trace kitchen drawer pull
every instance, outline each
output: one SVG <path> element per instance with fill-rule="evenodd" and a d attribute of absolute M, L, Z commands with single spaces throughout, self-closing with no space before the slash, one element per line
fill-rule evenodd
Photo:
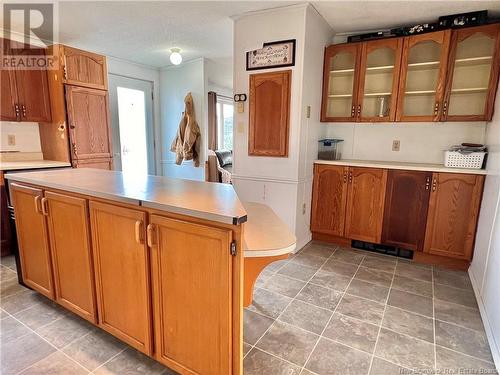
<path fill-rule="evenodd" d="M 437 190 L 437 180 L 435 179 L 433 179 L 432 186 L 432 190 L 433 192 Z"/>
<path fill-rule="evenodd" d="M 23 117 L 26 117 L 26 106 L 24 105 L 21 106 L 22 110 L 22 113 Z"/>
<path fill-rule="evenodd" d="M 16 104 L 18 103 L 14 104 L 15 114 L 16 114 L 16 118 L 19 118 L 20 116 L 20 109 L 18 104 Z"/>
<path fill-rule="evenodd" d="M 36 212 L 41 214 L 42 212 L 41 213 L 40 202 L 41 196 L 38 195 L 34 197 L 35 211 Z"/>
<path fill-rule="evenodd" d="M 147 243 L 148 247 L 153 247 L 154 243 L 153 238 L 154 232 L 154 228 L 153 224 L 148 224 L 147 229 Z"/>
<path fill-rule="evenodd" d="M 438 115 L 439 111 L 439 102 L 436 102 L 435 104 L 434 111 L 434 115 Z"/>
<path fill-rule="evenodd" d="M 143 222 L 140 220 L 139 220 L 135 222 L 135 238 L 137 243 L 141 244 L 143 243 L 142 232 L 142 226 Z"/>
<path fill-rule="evenodd" d="M 42 213 L 44 216 L 48 216 L 48 205 L 47 207 L 48 198 L 45 197 L 41 199 L 41 203 Z"/>

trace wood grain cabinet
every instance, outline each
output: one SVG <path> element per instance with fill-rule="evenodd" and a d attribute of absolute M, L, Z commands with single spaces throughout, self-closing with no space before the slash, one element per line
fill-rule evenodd
<path fill-rule="evenodd" d="M 313 185 L 313 193 L 311 227 L 311 231 L 343 237 L 344 233 L 346 206 L 347 205 L 348 179 L 349 168 L 341 166 L 315 165 L 315 171 Z"/>
<path fill-rule="evenodd" d="M 418 251 L 422 251 L 424 243 L 428 207 L 431 184 L 432 173 L 428 172 L 393 170 L 389 170 L 387 180 L 382 237 L 382 243 L 410 250 Z"/>
<path fill-rule="evenodd" d="M 232 350 L 231 346 L 232 328 L 231 310 L 232 306 L 232 292 L 233 258 L 228 250 L 232 239 L 232 233 L 230 229 L 212 227 L 168 218 L 151 214 L 151 223 L 148 227 L 148 239 L 151 232 L 153 293 L 155 332 L 155 351 L 157 360 L 182 373 L 197 374 L 232 374 Z"/>
<path fill-rule="evenodd" d="M 104 56 L 66 46 L 60 46 L 62 52 L 64 75 L 64 83 L 71 85 L 81 86 L 104 90 L 108 90 L 107 77 L 107 72 L 106 59 Z"/>
<path fill-rule="evenodd" d="M 55 289 L 55 300 L 69 310 L 96 324 L 95 288 L 94 283 L 87 201 L 82 198 L 46 191 L 41 203 L 43 208 L 42 212 L 46 215 L 47 221 Z"/>
<path fill-rule="evenodd" d="M 288 157 L 290 110 L 291 86 L 292 70 L 285 70 L 268 73 L 250 74 L 249 93 L 249 155 L 261 156 Z"/>
<path fill-rule="evenodd" d="M 54 287 L 52 277 L 52 270 L 48 236 L 46 222 L 42 210 L 41 202 L 43 197 L 43 192 L 41 189 L 29 187 L 12 183 L 10 186 L 10 193 L 15 209 L 17 235 L 23 280 L 25 284 L 31 288 L 54 300 Z"/>
<path fill-rule="evenodd" d="M 424 251 L 431 254 L 447 256 L 460 259 L 471 260 L 472 254 L 484 180 L 484 176 L 448 173 L 433 173 L 432 183 L 425 240 Z"/>
<path fill-rule="evenodd" d="M 116 336 L 135 348 L 147 354 L 152 354 L 152 312 L 151 314 L 149 255 L 145 239 L 146 213 L 141 211 L 98 202 L 90 201 L 89 205 L 90 209 L 92 240 L 98 311 L 98 325 L 105 330 Z"/>

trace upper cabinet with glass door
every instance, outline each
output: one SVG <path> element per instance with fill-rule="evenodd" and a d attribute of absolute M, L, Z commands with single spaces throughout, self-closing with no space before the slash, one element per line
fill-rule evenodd
<path fill-rule="evenodd" d="M 483 26 L 456 30 L 452 32 L 448 74 L 445 99 L 442 110 L 442 121 L 476 121 L 480 120 L 489 121 L 492 116 L 499 71 L 499 40 L 500 24 L 494 24 Z"/>
<path fill-rule="evenodd" d="M 404 38 L 398 99 L 397 113 L 396 117 L 397 121 L 439 121 L 445 88 L 445 83 L 447 67 L 450 35 L 450 30 L 417 35 Z"/>
<path fill-rule="evenodd" d="M 357 90 L 358 81 L 357 76 L 359 60 L 359 56 L 361 44 L 344 44 L 342 45 L 333 45 L 328 47 L 325 52 L 323 91 L 323 95 L 321 117 L 321 121 L 334 121 L 338 122 L 349 121 L 354 121 L 355 117 Z"/>

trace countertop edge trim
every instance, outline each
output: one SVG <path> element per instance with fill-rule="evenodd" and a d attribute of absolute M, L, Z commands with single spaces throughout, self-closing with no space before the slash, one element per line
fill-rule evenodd
<path fill-rule="evenodd" d="M 297 243 L 293 243 L 293 244 L 286 247 L 272 250 L 252 250 L 244 249 L 244 258 L 266 257 L 277 256 L 281 255 L 288 254 L 294 251 L 297 245 Z"/>

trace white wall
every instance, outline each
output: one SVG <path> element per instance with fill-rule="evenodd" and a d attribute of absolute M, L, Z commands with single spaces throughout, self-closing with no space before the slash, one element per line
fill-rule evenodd
<path fill-rule="evenodd" d="M 486 177 L 479 219 L 473 260 L 469 271 L 487 333 L 492 352 L 497 368 L 500 368 L 500 243 L 500 96 L 497 92 L 495 114 L 491 122 L 487 124 L 486 140 L 489 150 L 487 169 L 488 173 Z"/>
<path fill-rule="evenodd" d="M 345 139 L 341 146 L 344 159 L 394 161 L 428 163 L 443 163 L 444 159 L 443 151 L 447 149 L 452 145 L 465 142 L 484 143 L 486 126 L 485 122 L 457 122 L 435 123 L 423 123 L 338 123 L 326 125 L 326 137 Z M 392 140 L 400 140 L 400 152 L 392 151 Z"/>
<path fill-rule="evenodd" d="M 204 163 L 206 159 L 207 121 L 207 112 L 206 114 L 207 99 L 206 95 L 207 89 L 207 81 L 205 73 L 205 62 L 203 58 L 183 63 L 179 66 L 165 68 L 160 71 L 160 93 L 161 115 L 161 142 L 162 148 L 161 159 L 163 175 L 170 177 L 200 180 L 204 180 Z M 185 161 L 179 166 L 175 164 L 175 154 L 170 151 L 171 144 L 176 135 L 180 119 L 184 110 L 184 96 L 190 91 L 194 100 L 195 115 L 201 131 L 200 162 L 200 167 L 196 168 L 191 161 Z"/>
<path fill-rule="evenodd" d="M 0 121 L 0 151 L 9 151 L 32 152 L 41 152 L 41 147 L 39 129 L 39 123 L 32 123 L 22 122 L 24 123 L 14 122 Z M 15 135 L 16 145 L 12 146 L 8 146 L 8 135 Z"/>

